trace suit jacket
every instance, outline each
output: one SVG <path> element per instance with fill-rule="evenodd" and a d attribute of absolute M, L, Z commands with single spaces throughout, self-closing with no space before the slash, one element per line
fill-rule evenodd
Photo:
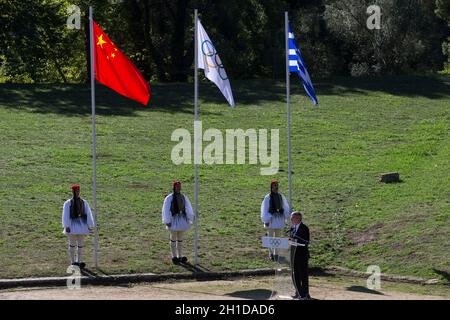
<path fill-rule="evenodd" d="M 307 245 L 305 246 L 299 246 L 295 247 L 293 246 L 292 245 L 291 250 L 296 252 L 296 258 L 299 254 L 300 256 L 306 254 L 307 257 L 309 257 L 309 251 L 308 249 L 310 238 L 309 228 L 304 224 L 300 223 L 298 227 L 296 232 L 295 233 L 293 228 L 292 226 L 290 234 L 292 241 L 303 244 Z"/>

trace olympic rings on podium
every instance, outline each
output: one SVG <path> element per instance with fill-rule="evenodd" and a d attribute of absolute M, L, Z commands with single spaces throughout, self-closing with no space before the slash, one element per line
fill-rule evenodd
<path fill-rule="evenodd" d="M 281 240 L 280 239 L 272 238 L 269 241 L 270 245 L 274 247 L 279 247 L 281 243 Z"/>

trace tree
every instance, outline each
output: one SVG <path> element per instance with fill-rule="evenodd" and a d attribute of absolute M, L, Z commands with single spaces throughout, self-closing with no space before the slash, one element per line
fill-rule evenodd
<path fill-rule="evenodd" d="M 436 0 L 436 7 L 435 11 L 437 16 L 441 18 L 444 22 L 446 22 L 448 27 L 450 28 L 450 2 L 446 0 Z M 448 36 L 446 42 L 445 40 L 442 44 L 442 49 L 443 53 L 447 58 L 447 60 L 445 68 L 449 73 L 450 71 L 450 36 Z M 448 29 L 447 31 L 447 36 L 448 34 Z"/>
<path fill-rule="evenodd" d="M 0 55 L 3 61 L 2 68 L 5 80 L 15 82 L 57 82 L 79 81 L 80 73 L 77 69 L 76 65 L 79 60 L 78 49 L 76 45 L 79 34 L 67 31 L 64 13 L 67 6 L 65 2 L 50 0 L 29 0 L 19 1 L 5 0 L 0 2 L 1 21 L 0 40 L 2 44 Z"/>
<path fill-rule="evenodd" d="M 367 15 L 366 10 L 369 5 L 373 4 L 372 0 L 361 1 L 357 0 L 329 0 L 325 14 L 328 27 L 336 38 L 342 41 L 342 54 L 352 74 L 370 74 L 410 72 L 414 70 L 429 69 L 436 70 L 441 67 L 443 58 L 442 53 L 435 50 L 443 40 L 444 33 L 441 25 L 426 1 L 414 0 L 380 0 L 376 2 L 380 7 L 382 14 L 381 30 L 369 30 L 366 26 Z"/>
<path fill-rule="evenodd" d="M 450 3 L 446 0 L 215 0 L 0 0 L 0 42 L 0 79 L 4 81 L 27 82 L 80 82 L 89 80 L 90 70 L 88 5 L 93 5 L 95 20 L 117 45 L 136 65 L 148 81 L 186 81 L 191 78 L 194 58 L 193 29 L 193 11 L 197 7 L 201 21 L 219 52 L 230 78 L 283 78 L 285 70 L 284 44 L 284 11 L 289 11 L 290 22 L 312 77 L 342 73 L 349 73 L 354 75 L 411 72 L 427 70 L 440 70 L 445 60 L 449 59 L 450 41 L 448 37 Z M 367 7 L 373 4 L 381 6 L 381 30 L 370 30 L 366 27 Z M 66 9 L 71 3 L 81 8 L 82 30 L 69 30 L 66 26 L 68 15 Z"/>

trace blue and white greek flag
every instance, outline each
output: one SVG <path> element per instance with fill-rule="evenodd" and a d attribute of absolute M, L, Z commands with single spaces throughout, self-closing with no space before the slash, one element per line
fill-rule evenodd
<path fill-rule="evenodd" d="M 289 42 L 288 40 L 289 52 L 289 72 L 297 72 L 300 78 L 302 79 L 303 85 L 307 94 L 314 104 L 315 105 L 319 104 L 309 75 L 305 64 L 300 51 L 295 41 L 291 28 L 290 24 L 288 27 L 288 34 Z"/>

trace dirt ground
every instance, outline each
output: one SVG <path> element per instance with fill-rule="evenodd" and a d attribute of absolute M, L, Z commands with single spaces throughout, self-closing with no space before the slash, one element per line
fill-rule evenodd
<path fill-rule="evenodd" d="M 163 300 L 167 299 L 174 300 L 219 300 L 252 299 L 262 300 L 271 299 L 289 299 L 293 291 L 289 277 L 261 277 L 257 278 L 251 278 L 215 281 L 199 281 L 152 283 L 120 286 L 83 286 L 79 289 L 69 289 L 65 287 L 51 288 L 23 288 L 0 291 L 0 300 L 31 299 L 29 300 L 42 299 L 48 300 L 75 299 L 96 300 L 100 299 L 115 300 Z M 438 290 L 431 288 L 424 289 L 410 285 L 405 287 L 389 284 L 385 290 L 382 285 L 380 290 L 369 290 L 363 285 L 365 281 L 342 279 L 327 279 L 315 277 L 310 278 L 310 292 L 312 297 L 319 300 L 430 300 L 443 299 L 450 300 L 449 293 L 445 287 Z M 423 291 L 437 294 L 428 294 Z"/>

